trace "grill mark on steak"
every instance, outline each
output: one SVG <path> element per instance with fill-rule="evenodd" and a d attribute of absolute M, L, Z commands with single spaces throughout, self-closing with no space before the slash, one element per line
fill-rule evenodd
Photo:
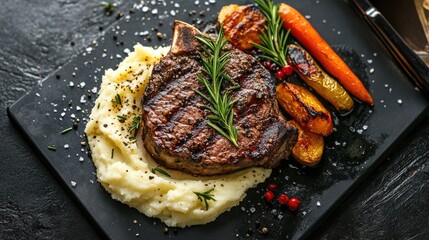
<path fill-rule="evenodd" d="M 202 65 L 198 52 L 200 46 L 195 38 L 195 34 L 201 34 L 193 27 L 185 23 L 176 21 L 172 47 L 170 51 L 154 68 L 142 100 L 144 112 L 143 117 L 143 137 L 144 145 L 157 162 L 167 167 L 187 172 L 196 175 L 212 175 L 228 173 L 252 166 L 273 167 L 277 166 L 281 160 L 288 157 L 296 141 L 297 135 L 296 129 L 287 123 L 280 113 L 275 96 L 275 86 L 270 77 L 270 73 L 251 56 L 240 51 L 227 44 L 224 50 L 230 52 L 230 61 L 225 67 L 226 74 L 242 86 L 238 89 L 230 93 L 236 102 L 233 109 L 234 115 L 234 124 L 238 129 L 238 148 L 206 124 L 206 117 L 211 113 L 205 108 L 206 102 L 195 90 L 205 91 L 204 87 L 199 81 L 196 75 L 201 74 Z M 232 85 L 228 82 L 224 82 L 223 90 Z M 186 35 L 185 39 L 177 37 Z"/>

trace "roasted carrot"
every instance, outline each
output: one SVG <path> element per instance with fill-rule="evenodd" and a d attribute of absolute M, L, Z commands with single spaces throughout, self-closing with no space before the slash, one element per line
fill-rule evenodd
<path fill-rule="evenodd" d="M 291 33 L 300 44 L 309 51 L 312 56 L 318 60 L 320 64 L 324 67 L 326 71 L 336 78 L 345 89 L 359 100 L 373 106 L 373 98 L 360 80 L 352 71 L 349 67 L 320 35 L 313 27 L 305 17 L 300 14 L 297 10 L 287 4 L 281 3 L 278 11 L 283 23 L 283 27 L 290 30 Z"/>

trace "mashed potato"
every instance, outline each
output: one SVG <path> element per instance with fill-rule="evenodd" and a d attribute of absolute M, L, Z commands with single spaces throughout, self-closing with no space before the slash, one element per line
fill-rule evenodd
<path fill-rule="evenodd" d="M 115 199 L 135 208 L 149 217 L 157 217 L 170 226 L 178 226 L 182 227 L 210 222 L 222 213 L 239 203 L 246 195 L 246 190 L 265 180 L 271 173 L 271 169 L 253 168 L 236 173 L 222 176 L 210 177 L 196 177 L 176 171 L 163 168 L 155 162 L 144 148 L 139 136 L 133 129 L 139 122 L 142 113 L 141 98 L 154 65 L 168 52 L 168 48 L 161 48 L 157 50 L 137 44 L 132 53 L 119 64 L 117 70 L 108 69 L 103 77 L 98 97 L 85 130 L 92 153 L 92 159 L 96 167 L 98 180 L 112 196 Z M 212 189 L 213 199 L 207 201 L 209 207 L 207 211 L 203 201 L 199 200 L 195 192 L 203 193 Z M 152 172 L 153 168 L 160 168 L 167 172 L 170 176 L 165 175 L 158 171 Z"/>

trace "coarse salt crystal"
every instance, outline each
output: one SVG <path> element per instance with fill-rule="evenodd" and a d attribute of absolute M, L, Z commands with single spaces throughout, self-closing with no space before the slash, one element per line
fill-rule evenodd
<path fill-rule="evenodd" d="M 319 202 L 318 200 L 316 204 L 319 208 L 321 205 L 320 200 Z"/>
<path fill-rule="evenodd" d="M 149 7 L 147 6 L 143 6 L 142 9 L 143 12 L 148 12 L 149 11 Z"/>
<path fill-rule="evenodd" d="M 151 13 L 154 15 L 158 14 L 158 8 L 157 10 L 156 8 L 152 10 Z"/>
<path fill-rule="evenodd" d="M 65 144 L 64 147 L 66 149 L 70 148 L 69 147 L 69 144 Z"/>
<path fill-rule="evenodd" d="M 75 181 L 71 181 L 71 186 L 75 187 L 77 183 Z"/>
<path fill-rule="evenodd" d="M 87 99 L 86 101 L 86 96 L 84 95 L 82 95 L 80 99 L 80 103 L 84 104 L 85 102 L 86 104 Z"/>
<path fill-rule="evenodd" d="M 79 159 L 80 162 L 83 162 L 84 160 L 83 156 L 82 158 L 81 156 Z"/>
<path fill-rule="evenodd" d="M 403 100 L 399 99 L 397 100 L 398 104 L 402 104 L 402 101 Z"/>
<path fill-rule="evenodd" d="M 74 84 L 71 80 L 69 83 L 70 88 L 71 87 L 75 86 L 74 85 Z"/>

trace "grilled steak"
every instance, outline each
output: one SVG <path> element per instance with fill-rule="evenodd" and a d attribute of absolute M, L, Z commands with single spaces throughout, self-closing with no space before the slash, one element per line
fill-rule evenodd
<path fill-rule="evenodd" d="M 143 121 L 144 119 L 143 140 L 146 148 L 157 162 L 169 168 L 183 171 L 196 175 L 214 175 L 223 174 L 254 166 L 260 166 L 270 168 L 277 166 L 281 160 L 288 157 L 297 139 L 297 132 L 295 128 L 287 123 L 279 111 L 277 102 L 275 98 L 275 86 L 270 77 L 270 73 L 251 56 L 227 44 L 224 50 L 231 52 L 229 62 L 225 68 L 226 72 L 233 80 L 241 85 L 239 89 L 232 92 L 232 97 L 237 101 L 234 105 L 234 124 L 238 129 L 238 148 L 206 124 L 206 116 L 211 113 L 204 107 L 207 103 L 195 90 L 205 91 L 204 86 L 197 80 L 197 75 L 202 73 L 202 63 L 198 51 L 200 47 L 194 35 L 201 34 L 197 29 L 183 22 L 176 21 L 174 27 L 174 35 L 171 50 L 154 68 L 142 100 L 144 108 Z M 223 90 L 232 83 L 226 82 Z"/>

